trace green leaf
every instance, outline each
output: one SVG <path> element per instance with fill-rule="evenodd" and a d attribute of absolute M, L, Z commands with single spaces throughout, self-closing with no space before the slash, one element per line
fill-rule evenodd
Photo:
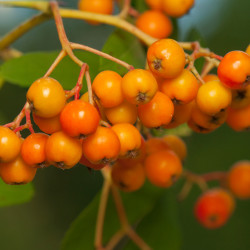
<path fill-rule="evenodd" d="M 177 211 L 178 209 L 175 196 L 169 189 L 166 194 L 161 197 L 156 204 L 154 208 L 141 222 L 136 229 L 137 232 L 146 242 L 152 249 L 163 250 L 179 250 L 181 246 L 181 231 Z M 124 249 L 129 250 L 138 249 L 131 241 Z"/>
<path fill-rule="evenodd" d="M 142 13 L 149 9 L 149 8 L 146 3 L 145 1 L 132 1 L 132 6 L 137 10 Z"/>
<path fill-rule="evenodd" d="M 144 68 L 146 60 L 146 55 L 142 45 L 137 38 L 130 34 L 124 31 L 120 30 L 115 30 L 110 36 L 104 46 L 102 51 L 115 57 L 137 68 Z M 111 70 L 115 71 L 121 75 L 124 75 L 128 70 L 124 67 L 116 63 L 106 59 L 100 57 L 100 66 L 99 71 L 107 70 Z"/>
<path fill-rule="evenodd" d="M 11 185 L 5 184 L 1 179 L 0 181 L 0 207 L 8 206 L 23 203 L 29 201 L 33 196 L 34 195 L 34 191 L 32 186 L 31 184 L 21 185 L 15 186 L 17 185 Z"/>
<path fill-rule="evenodd" d="M 87 250 L 94 249 L 94 239 L 96 220 L 98 210 L 100 194 L 98 194 L 87 208 L 85 208 L 76 220 L 72 224 L 63 241 L 62 250 L 78 250 L 82 249 Z M 133 225 L 138 223 L 153 209 L 156 202 L 159 198 L 162 193 L 162 190 L 154 187 L 150 184 L 146 183 L 143 188 L 138 191 L 131 193 L 123 193 L 122 196 L 123 202 L 128 218 L 129 222 L 133 224 Z M 110 196 L 109 198 L 106 211 L 103 235 L 104 244 L 107 244 L 112 235 L 120 229 L 120 223 L 117 214 L 113 200 Z"/>
<path fill-rule="evenodd" d="M 41 52 L 37 53 L 32 53 L 26 54 L 18 58 L 13 59 L 9 60 L 2 65 L 1 70 L 1 76 L 7 81 L 14 84 L 18 85 L 22 87 L 29 87 L 36 79 L 40 78 L 44 75 L 51 65 L 56 58 L 59 52 Z M 65 57 L 59 64 L 51 75 L 51 76 L 59 81 L 65 89 L 72 89 L 76 83 L 80 72 L 80 67 L 73 62 L 69 57 Z M 79 51 L 74 53 L 78 58 L 85 62 L 89 64 L 91 78 L 95 77 L 97 73 L 98 65 L 99 60 L 97 55 L 87 52 Z"/>

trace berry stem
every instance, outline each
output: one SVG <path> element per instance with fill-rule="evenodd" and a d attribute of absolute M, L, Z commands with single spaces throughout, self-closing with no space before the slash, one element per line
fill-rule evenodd
<path fill-rule="evenodd" d="M 119 17 L 122 19 L 125 19 L 129 13 L 130 7 L 131 9 L 131 0 L 123 0 L 123 6 L 121 11 L 118 16 Z"/>
<path fill-rule="evenodd" d="M 222 171 L 217 171 L 215 172 L 214 172 L 203 174 L 201 176 L 206 182 L 216 180 L 221 181 L 225 179 L 227 175 L 227 173 Z"/>
<path fill-rule="evenodd" d="M 106 179 L 104 179 L 100 201 L 98 213 L 97 218 L 95 236 L 95 242 L 94 242 L 96 249 L 101 250 L 99 249 L 103 249 L 102 243 L 103 233 L 103 228 L 105 215 L 107 204 L 108 199 L 110 190 L 111 184 L 110 180 Z"/>
<path fill-rule="evenodd" d="M 53 63 L 48 70 L 44 76 L 44 77 L 48 77 L 54 70 L 64 57 L 66 56 L 66 52 L 63 50 L 61 50 L 59 54 Z"/>
<path fill-rule="evenodd" d="M 88 66 L 85 62 L 82 67 L 81 68 L 81 69 L 77 83 L 74 89 L 75 89 L 75 100 L 79 99 L 80 93 L 80 91 L 82 87 L 83 76 L 85 75 L 86 69 L 87 71 L 89 67 Z"/>
<path fill-rule="evenodd" d="M 92 88 L 91 79 L 90 75 L 89 70 L 86 70 L 86 72 L 85 76 L 87 84 L 88 92 L 89 103 L 93 105 L 94 105 L 93 94 Z"/>
<path fill-rule="evenodd" d="M 115 247 L 125 235 L 125 233 L 123 229 L 121 229 L 115 233 L 110 240 L 106 246 L 103 250 L 113 250 Z"/>
<path fill-rule="evenodd" d="M 206 182 L 202 176 L 198 175 L 186 170 L 184 170 L 183 173 L 183 177 L 187 179 L 187 181 L 192 182 L 190 183 L 195 183 L 199 186 L 202 191 L 206 191 L 208 188 L 208 186 Z"/>
<path fill-rule="evenodd" d="M 75 43 L 71 43 L 71 48 L 74 49 L 79 49 L 93 53 L 98 55 L 102 57 L 115 62 L 128 69 L 128 70 L 132 70 L 135 68 L 131 65 L 129 65 L 129 64 L 110 55 L 95 49 L 87 46 Z"/>

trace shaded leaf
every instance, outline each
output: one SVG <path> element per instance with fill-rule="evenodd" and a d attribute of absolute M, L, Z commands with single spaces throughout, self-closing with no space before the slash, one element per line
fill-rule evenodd
<path fill-rule="evenodd" d="M 104 46 L 102 51 L 128 63 L 136 68 L 145 68 L 146 57 L 145 52 L 139 40 L 132 35 L 124 31 L 120 30 L 115 30 L 110 36 Z M 100 57 L 100 71 L 107 70 L 113 70 L 121 75 L 125 74 L 128 70 L 122 66 L 116 63 L 106 59 Z"/>
<path fill-rule="evenodd" d="M 98 194 L 93 200 L 88 207 L 84 209 L 77 219 L 72 224 L 64 239 L 62 247 L 63 250 L 77 250 L 83 249 L 87 250 L 94 249 L 94 238 L 96 219 L 98 210 L 100 194 Z M 155 203 L 159 198 L 162 193 L 162 190 L 154 187 L 148 183 L 146 183 L 143 188 L 138 191 L 131 193 L 122 193 L 123 203 L 130 223 L 135 224 L 139 223 L 154 207 Z M 110 196 L 109 199 L 106 212 L 104 228 L 103 233 L 104 231 L 103 239 L 105 244 L 107 243 L 112 235 L 120 229 L 120 223 L 117 214 L 113 199 Z"/>
<path fill-rule="evenodd" d="M 0 181 L 0 207 L 8 206 L 23 203 L 29 201 L 33 196 L 34 195 L 34 191 L 32 186 L 31 184 L 21 185 L 11 185 L 5 184 L 1 179 Z"/>
<path fill-rule="evenodd" d="M 2 65 L 1 70 L 1 76 L 7 81 L 14 84 L 18 85 L 22 87 L 29 87 L 36 79 L 40 78 L 44 75 L 51 65 L 57 56 L 59 52 L 41 52 L 37 53 L 29 53 L 17 58 L 9 60 Z M 51 76 L 59 81 L 65 89 L 72 89 L 76 83 L 80 72 L 80 67 L 73 62 L 69 57 L 65 57 L 55 69 Z M 99 59 L 97 55 L 86 52 L 78 51 L 74 53 L 78 58 L 85 62 L 89 64 L 90 70 L 91 78 L 94 78 L 97 73 Z"/>
<path fill-rule="evenodd" d="M 177 214 L 178 209 L 175 196 L 169 189 L 168 192 L 159 199 L 154 208 L 150 213 L 145 216 L 145 217 L 136 229 L 137 233 L 141 236 L 152 249 L 163 250 L 179 250 L 181 246 L 181 233 L 180 226 L 178 218 L 178 212 Z M 139 249 L 135 245 L 130 242 L 125 249 L 130 250 Z"/>

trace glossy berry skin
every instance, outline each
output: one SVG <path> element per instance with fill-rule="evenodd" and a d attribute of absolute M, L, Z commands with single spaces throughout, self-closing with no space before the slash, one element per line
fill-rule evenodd
<path fill-rule="evenodd" d="M 79 10 L 84 11 L 95 13 L 111 15 L 113 11 L 113 1 L 111 0 L 79 0 L 78 5 Z M 94 21 L 88 21 L 88 23 L 95 25 L 99 24 L 98 22 Z"/>
<path fill-rule="evenodd" d="M 38 116 L 48 118 L 53 117 L 59 114 L 65 105 L 66 103 L 66 98 L 65 93 L 62 86 L 61 85 L 58 81 L 54 79 L 49 77 L 44 77 L 46 78 L 41 78 L 32 83 L 32 84 L 28 90 L 26 97 L 27 97 L 27 100 L 30 104 L 33 112 Z"/>
<path fill-rule="evenodd" d="M 133 104 L 143 104 L 147 103 L 153 98 L 155 94 L 158 89 L 158 85 L 157 82 L 151 72 L 141 69 L 134 69 L 125 74 L 122 80 L 122 89 L 124 96 L 126 100 Z"/>
<path fill-rule="evenodd" d="M 103 71 L 98 74 L 95 78 L 92 84 L 92 88 L 97 98 L 100 103 L 104 108 L 108 108 L 113 107 L 119 105 L 123 102 L 124 99 L 122 91 L 121 86 L 122 77 L 117 73 L 113 71 L 110 71 L 106 70 L 108 71 Z"/>
<path fill-rule="evenodd" d="M 174 104 L 186 104 L 190 102 L 196 98 L 197 93 L 200 86 L 196 78 L 189 70 L 185 69 L 175 78 L 169 79 L 164 80 L 160 85 L 160 91 L 167 95 L 169 97 L 170 97 Z"/>
<path fill-rule="evenodd" d="M 39 128 L 41 131 L 47 134 L 51 134 L 61 130 L 60 115 L 60 114 L 56 116 L 48 118 L 40 117 L 33 113 L 33 119 L 35 123 Z"/>
<path fill-rule="evenodd" d="M 92 163 L 97 164 L 108 164 L 113 162 L 117 159 L 120 152 L 120 142 L 118 137 L 114 131 L 110 128 L 99 126 L 94 134 L 91 135 L 82 141 L 83 153 L 86 158 Z"/>
<path fill-rule="evenodd" d="M 168 15 L 172 17 L 180 17 L 186 14 L 194 4 L 195 0 L 162 0 L 163 8 L 164 12 Z"/>
<path fill-rule="evenodd" d="M 99 124 L 100 118 L 100 116 L 97 110 L 94 106 L 87 102 L 80 100 L 75 100 L 68 103 L 61 112 L 60 119 L 61 126 L 63 131 L 72 137 L 85 137 L 95 132 Z"/>
<path fill-rule="evenodd" d="M 248 130 L 250 127 L 250 103 L 249 105 L 245 107 L 240 109 L 236 109 L 229 107 L 228 112 L 227 120 L 226 121 L 227 123 L 233 130 L 238 131 Z"/>
<path fill-rule="evenodd" d="M 157 91 L 155 95 L 151 101 L 145 104 L 141 105 L 138 106 L 138 116 L 143 125 L 150 128 L 154 128 L 162 126 L 162 125 L 170 123 L 174 113 L 174 106 L 171 100 L 168 96 L 161 92 Z"/>
<path fill-rule="evenodd" d="M 155 42 L 148 48 L 147 55 L 147 60 L 150 70 L 156 75 L 160 77 L 167 78 L 172 78 L 176 77 L 181 73 L 184 68 L 186 62 L 184 50 L 182 48 L 175 40 L 171 39 L 162 39 Z"/>
<path fill-rule="evenodd" d="M 250 197 L 250 161 L 245 160 L 247 161 L 241 161 L 234 164 L 231 168 L 228 173 L 227 179 L 228 183 L 228 187 L 233 194 L 238 198 L 245 199 L 249 199 Z"/>
<path fill-rule="evenodd" d="M 179 137 L 175 135 L 167 135 L 162 138 L 164 142 L 166 142 L 170 149 L 174 151 L 179 158 L 183 161 L 186 158 L 187 154 L 187 147 L 184 141 Z"/>
<path fill-rule="evenodd" d="M 219 77 L 217 75 L 213 74 L 208 74 L 206 75 L 202 78 L 204 82 L 214 81 L 215 80 L 219 80 Z"/>
<path fill-rule="evenodd" d="M 171 34 L 173 29 L 171 20 L 165 15 L 160 11 L 154 10 L 148 10 L 141 14 L 136 21 L 136 27 L 152 37 L 160 39 L 168 37 Z"/>
<path fill-rule="evenodd" d="M 19 155 L 21 147 L 21 140 L 13 131 L 8 128 L 1 126 L 0 127 L 0 163 L 3 162 L 9 162 L 13 160 Z"/>
<path fill-rule="evenodd" d="M 203 226 L 209 229 L 213 229 L 218 228 L 224 225 L 228 220 L 233 211 L 235 206 L 235 202 L 232 196 L 226 191 L 220 188 L 215 188 L 217 189 L 212 189 L 207 191 L 202 194 L 196 202 L 194 209 L 194 212 L 197 219 Z"/>
<path fill-rule="evenodd" d="M 119 123 L 121 124 L 116 124 L 112 126 L 112 130 L 115 132 L 119 139 L 121 148 L 120 147 L 120 152 L 119 156 L 122 158 L 134 158 L 138 156 L 140 150 L 141 144 L 141 136 L 138 130 L 132 125 L 128 123 Z"/>
<path fill-rule="evenodd" d="M 141 188 L 143 185 L 145 181 L 145 171 L 142 164 L 138 163 L 134 165 L 125 167 L 122 165 L 118 163 L 116 163 L 112 168 L 111 176 L 114 183 L 118 188 L 126 192 L 130 192 L 135 191 Z"/>
<path fill-rule="evenodd" d="M 7 184 L 13 184 L 11 185 L 18 184 L 25 184 L 30 182 L 34 179 L 36 172 L 37 169 L 25 163 L 22 158 L 20 154 L 19 156 L 14 159 L 13 161 L 5 163 L 0 163 L 0 175 L 3 181 Z"/>
<path fill-rule="evenodd" d="M 153 153 L 146 157 L 144 164 L 145 166 L 146 175 L 150 182 L 156 186 L 166 188 L 172 186 L 174 182 L 178 179 L 182 172 L 182 164 L 178 156 L 171 150 L 164 150 Z"/>
<path fill-rule="evenodd" d="M 105 115 L 111 124 L 126 123 L 134 124 L 136 122 L 137 118 L 137 109 L 136 105 L 124 100 L 121 104 L 115 107 L 111 108 L 105 108 L 104 111 Z"/>
<path fill-rule="evenodd" d="M 217 70 L 218 76 L 221 82 L 226 86 L 233 89 L 238 89 L 250 83 L 250 56 L 246 53 L 242 51 L 231 51 L 224 56 L 219 65 Z"/>
<path fill-rule="evenodd" d="M 21 151 L 21 155 L 24 161 L 29 165 L 34 165 L 38 167 L 45 167 L 47 166 L 46 162 L 45 147 L 47 140 L 49 137 L 48 135 L 41 133 L 33 133 L 26 137 L 22 144 Z"/>
<path fill-rule="evenodd" d="M 105 164 L 94 164 L 89 161 L 84 155 L 83 153 L 82 156 L 79 162 L 81 164 L 89 168 L 89 169 L 98 170 L 99 170 L 105 167 Z"/>
<path fill-rule="evenodd" d="M 232 93 L 230 89 L 226 87 L 219 81 L 209 81 L 211 82 L 207 82 L 200 87 L 197 94 L 196 101 L 198 108 L 203 112 L 207 114 L 212 115 L 224 110 L 225 109 L 231 104 L 232 98 Z"/>
<path fill-rule="evenodd" d="M 60 131 L 51 135 L 48 139 L 45 147 L 46 157 L 48 161 L 49 162 L 59 168 L 63 169 L 67 169 L 71 168 L 78 163 L 81 158 L 82 154 L 82 146 L 79 140 L 71 137 L 61 131 Z"/>
<path fill-rule="evenodd" d="M 170 148 L 168 144 L 161 138 L 160 138 L 152 137 L 154 138 L 149 138 L 146 142 L 146 146 L 145 144 L 146 150 L 146 155 L 150 155 L 156 152 L 158 152 L 164 150 L 169 150 Z"/>

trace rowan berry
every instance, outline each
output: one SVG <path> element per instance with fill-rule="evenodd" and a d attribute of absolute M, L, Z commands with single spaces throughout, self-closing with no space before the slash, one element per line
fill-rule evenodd
<path fill-rule="evenodd" d="M 168 124 L 163 126 L 163 127 L 168 129 L 175 128 L 182 124 L 187 122 L 190 118 L 193 106 L 195 105 L 195 101 L 193 101 L 187 104 L 178 105 L 174 105 L 174 113 L 171 122 Z"/>
<path fill-rule="evenodd" d="M 228 173 L 227 179 L 228 181 L 228 186 L 231 192 L 237 197 L 242 199 L 246 199 L 250 198 L 250 161 L 241 161 L 236 163 L 231 167 L 231 168 Z"/>
<path fill-rule="evenodd" d="M 138 130 L 132 125 L 128 123 L 121 123 L 119 124 L 115 124 L 115 125 L 111 127 L 118 137 L 120 141 L 120 146 L 121 146 L 120 150 L 120 154 L 119 154 L 121 158 L 135 158 L 139 153 L 141 145 L 141 136 Z"/>
<path fill-rule="evenodd" d="M 105 164 L 94 164 L 92 163 L 87 159 L 86 158 L 83 153 L 82 156 L 79 162 L 81 164 L 87 167 L 88 168 L 96 170 L 99 170 L 103 168 L 104 166 L 105 168 Z"/>
<path fill-rule="evenodd" d="M 9 162 L 13 160 L 19 155 L 21 147 L 21 139 L 10 129 L 6 127 L 0 126 L 0 163 L 3 162 Z"/>
<path fill-rule="evenodd" d="M 61 131 L 60 131 L 51 135 L 48 139 L 45 147 L 46 157 L 48 161 L 57 167 L 63 169 L 67 169 L 71 168 L 78 163 L 81 158 L 82 154 L 82 146 L 79 140 L 71 137 Z"/>
<path fill-rule="evenodd" d="M 96 132 L 92 134 L 82 141 L 83 151 L 84 156 L 92 163 L 95 164 L 108 164 L 113 162 L 117 159 L 120 152 L 120 142 L 118 137 L 114 131 L 110 128 L 99 126 L 96 131 Z"/>
<path fill-rule="evenodd" d="M 236 109 L 229 107 L 228 112 L 228 114 L 226 122 L 230 127 L 236 131 L 240 131 L 247 130 L 250 128 L 250 103 L 249 105 L 245 107 L 240 109 Z"/>
<path fill-rule="evenodd" d="M 33 133 L 35 134 L 31 134 L 27 137 L 25 139 L 22 144 L 21 149 L 21 155 L 24 161 L 25 162 L 29 165 L 34 165 L 37 167 L 45 167 L 48 165 L 46 161 L 45 146 L 47 141 L 49 137 L 48 135 L 41 133 Z"/>
<path fill-rule="evenodd" d="M 64 132 L 73 137 L 85 137 L 89 135 L 90 134 L 95 132 L 99 124 L 100 118 L 100 116 L 97 110 L 94 106 L 87 102 L 80 100 L 76 100 L 69 102 L 64 108 L 61 113 L 60 117 L 60 121 L 62 129 Z"/>
<path fill-rule="evenodd" d="M 182 164 L 178 156 L 171 150 L 164 150 L 153 153 L 146 157 L 144 164 L 145 166 L 146 175 L 150 182 L 157 186 L 166 188 L 169 187 L 178 179 L 182 172 Z"/>
<path fill-rule="evenodd" d="M 250 84 L 245 87 L 238 89 L 233 89 L 232 92 L 232 102 L 230 106 L 233 108 L 237 109 L 238 108 L 243 108 L 250 104 Z"/>
<path fill-rule="evenodd" d="M 113 11 L 113 1 L 111 0 L 79 0 L 78 5 L 79 10 L 84 11 L 95 13 L 111 15 Z M 93 21 L 86 21 L 89 23 L 95 25 L 99 24 L 99 22 Z"/>
<path fill-rule="evenodd" d="M 47 134 L 51 134 L 61 130 L 60 115 L 60 114 L 53 117 L 48 118 L 40 117 L 36 115 L 33 112 L 33 119 L 35 123 L 39 128 L 41 131 Z"/>
<path fill-rule="evenodd" d="M 158 10 L 163 10 L 163 6 L 162 2 L 164 1 L 160 0 L 146 0 L 147 5 L 151 8 L 149 9 Z"/>
<path fill-rule="evenodd" d="M 213 74 L 208 74 L 206 75 L 202 78 L 204 82 L 214 81 L 215 80 L 219 80 L 219 77 L 217 75 Z"/>
<path fill-rule="evenodd" d="M 128 101 L 133 104 L 144 104 L 150 101 L 154 96 L 158 88 L 158 86 L 157 82 L 151 72 L 141 69 L 134 69 L 125 74 L 122 80 L 122 89 L 124 96 L 127 100 Z"/>
<path fill-rule="evenodd" d="M 3 181 L 7 184 L 25 184 L 31 182 L 34 178 L 37 169 L 31 166 L 24 162 L 21 156 L 22 155 L 19 155 L 12 161 L 0 164 L 0 175 Z"/>
<path fill-rule="evenodd" d="M 228 220 L 233 211 L 235 206 L 235 202 L 232 196 L 226 191 L 220 188 L 215 188 L 217 189 L 212 189 L 207 191 L 202 194 L 196 202 L 194 210 L 195 215 L 198 221 L 205 227 L 209 229 L 213 229 L 218 228 L 224 225 Z"/>
<path fill-rule="evenodd" d="M 111 177 L 112 175 L 112 180 L 116 186 L 117 185 L 121 190 L 128 192 L 136 191 L 142 187 L 145 181 L 145 171 L 141 163 L 136 163 L 138 164 L 126 167 L 118 163 L 116 163 L 112 168 Z"/>
<path fill-rule="evenodd" d="M 169 145 L 161 138 L 157 138 L 155 137 L 153 138 L 149 138 L 146 142 L 145 147 L 146 151 L 146 155 L 150 155 L 156 152 L 163 151 L 161 150 L 166 150 L 170 149 Z"/>
<path fill-rule="evenodd" d="M 121 86 L 122 77 L 117 73 L 116 72 L 107 70 L 108 71 L 103 71 L 98 74 L 95 78 L 92 84 L 92 88 L 95 95 L 100 103 L 104 108 L 108 108 L 113 107 L 119 105 L 123 102 L 124 99 L 122 91 Z"/>
<path fill-rule="evenodd" d="M 58 81 L 52 78 L 48 77 L 44 77 L 39 79 L 32 83 L 32 84 L 28 90 L 28 91 L 26 96 L 29 103 L 33 112 L 38 116 L 48 118 L 53 117 L 59 114 L 65 105 L 66 103 L 66 98 L 65 93 L 62 86 L 61 85 Z"/>
<path fill-rule="evenodd" d="M 165 79 L 160 85 L 160 91 L 167 95 L 169 97 L 170 97 L 174 104 L 186 104 L 190 102 L 196 98 L 199 87 L 200 86 L 196 78 L 189 70 L 185 69 L 176 77 L 171 79 Z"/>
<path fill-rule="evenodd" d="M 221 82 L 226 86 L 233 89 L 238 89 L 250 83 L 250 56 L 246 53 L 242 51 L 231 51 L 224 56 L 219 65 L 217 70 L 218 76 Z"/>
<path fill-rule="evenodd" d="M 147 34 L 155 38 L 159 39 L 168 37 L 171 34 L 173 29 L 171 20 L 165 15 L 160 11 L 154 10 L 148 10 L 141 14 L 136 21 L 136 27 L 138 28 Z"/>
<path fill-rule="evenodd" d="M 179 158 L 183 161 L 186 158 L 187 154 L 187 147 L 184 141 L 179 137 L 175 135 L 167 135 L 162 138 L 164 142 L 166 142 L 170 149 L 174 151 Z"/>
<path fill-rule="evenodd" d="M 205 127 L 199 124 L 198 124 L 194 121 L 193 120 L 191 117 L 188 122 L 187 123 L 187 124 L 194 132 L 206 134 L 206 133 L 210 133 L 210 132 L 214 131 L 214 129 Z"/>
<path fill-rule="evenodd" d="M 148 49 L 147 56 L 147 60 L 150 70 L 155 74 L 161 77 L 166 78 L 172 78 L 176 77 L 181 73 L 184 68 L 186 62 L 184 50 L 182 48 L 175 40 L 171 39 L 162 39 L 153 43 Z"/>
<path fill-rule="evenodd" d="M 139 105 L 138 108 L 138 116 L 143 125 L 150 128 L 153 128 L 162 126 L 162 125 L 170 123 L 174 113 L 174 106 L 171 100 L 168 96 L 161 92 L 157 91 L 155 95 L 151 101 L 145 104 Z"/>
<path fill-rule="evenodd" d="M 216 114 L 225 109 L 231 104 L 232 98 L 232 94 L 230 89 L 226 87 L 219 81 L 211 81 L 203 84 L 199 89 L 197 94 L 196 101 L 198 108 L 203 112 L 211 115 Z"/>
<path fill-rule="evenodd" d="M 186 14 L 191 8 L 194 4 L 195 1 L 193 0 L 162 0 L 163 4 L 163 9 L 167 15 L 171 16 L 172 17 L 180 17 Z"/>
<path fill-rule="evenodd" d="M 124 101 L 124 102 L 117 106 L 112 108 L 108 108 L 104 109 L 104 112 L 106 117 L 111 124 L 126 123 L 134 124 L 136 122 L 137 118 L 137 106 L 125 100 Z"/>

